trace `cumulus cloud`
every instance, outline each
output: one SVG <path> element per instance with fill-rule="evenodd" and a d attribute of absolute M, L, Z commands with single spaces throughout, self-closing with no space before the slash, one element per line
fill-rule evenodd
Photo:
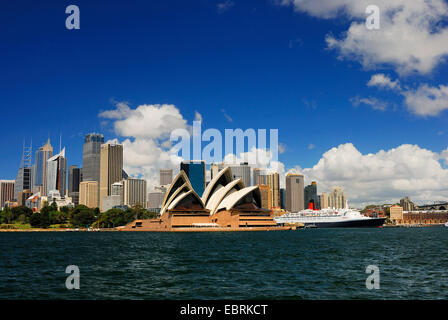
<path fill-rule="evenodd" d="M 401 89 L 400 85 L 399 80 L 392 81 L 390 77 L 384 74 L 380 73 L 381 74 L 377 74 L 373 75 L 367 84 L 367 86 L 372 87 L 374 86 L 382 88 L 395 90 L 396 89 Z"/>
<path fill-rule="evenodd" d="M 358 60 L 365 68 L 375 68 L 381 65 L 391 65 L 401 74 L 416 72 L 424 74 L 431 72 L 448 53 L 448 28 L 439 23 L 448 16 L 448 5 L 442 0 L 416 0 L 412 1 L 404 0 L 377 0 L 374 4 L 380 8 L 381 18 L 380 30 L 371 31 L 366 28 L 365 23 L 366 16 L 365 9 L 373 3 L 369 0 L 334 0 L 330 1 L 320 0 L 282 0 L 281 5 L 293 5 L 296 11 L 304 12 L 316 17 L 328 19 L 343 15 L 354 20 L 347 31 L 338 38 L 329 34 L 326 39 L 327 45 L 331 48 L 339 51 L 341 58 L 348 58 Z"/>
<path fill-rule="evenodd" d="M 448 86 L 441 85 L 438 87 L 433 87 L 426 84 L 423 84 L 415 90 L 410 90 L 401 92 L 405 98 L 405 102 L 409 110 L 413 113 L 420 116 L 437 116 L 443 111 L 448 109 Z"/>
<path fill-rule="evenodd" d="M 350 99 L 350 101 L 353 106 L 357 107 L 362 104 L 370 107 L 375 110 L 385 111 L 387 107 L 387 103 L 376 98 L 372 97 L 364 98 L 357 96 Z"/>
<path fill-rule="evenodd" d="M 311 168 L 302 169 L 298 167 L 288 170 L 288 172 L 298 172 L 304 174 L 306 183 L 317 180 L 319 192 L 329 192 L 333 186 L 342 186 L 350 202 L 356 205 L 363 205 L 371 203 L 394 203 L 404 196 L 408 196 L 417 201 L 448 199 L 448 169 L 444 169 L 440 162 L 441 157 L 446 160 L 448 156 L 448 149 L 441 154 L 436 153 L 418 146 L 405 144 L 387 151 L 381 150 L 376 153 L 364 154 L 358 151 L 352 143 L 346 143 L 326 151 L 316 165 Z"/>
<path fill-rule="evenodd" d="M 172 158 L 170 151 L 171 144 L 169 138 L 171 132 L 175 129 L 189 129 L 186 118 L 185 120 L 179 110 L 173 105 L 142 105 L 133 110 L 127 103 L 117 103 L 114 110 L 105 111 L 99 114 L 100 118 L 105 118 L 113 120 L 113 126 L 116 135 L 124 139 L 119 142 L 123 144 L 124 152 L 124 169 L 130 176 L 145 178 L 150 186 L 158 185 L 159 181 L 159 169 L 164 168 L 172 168 L 176 173 L 179 169 L 179 164 L 182 158 Z M 119 139 L 115 139 L 111 142 L 118 143 Z"/>

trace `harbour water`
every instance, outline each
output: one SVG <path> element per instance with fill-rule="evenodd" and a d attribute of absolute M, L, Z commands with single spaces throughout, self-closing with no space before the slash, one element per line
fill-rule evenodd
<path fill-rule="evenodd" d="M 100 232 L 24 232 L 0 233 L 0 299 L 448 299 L 448 228 L 439 227 L 429 228 L 318 229 L 277 232 L 148 233 Z M 68 265 L 77 265 L 80 270 L 80 290 L 67 290 L 65 286 L 66 275 L 65 270 Z M 380 268 L 380 290 L 367 290 L 365 283 L 367 278 L 366 269 L 371 264 Z"/>

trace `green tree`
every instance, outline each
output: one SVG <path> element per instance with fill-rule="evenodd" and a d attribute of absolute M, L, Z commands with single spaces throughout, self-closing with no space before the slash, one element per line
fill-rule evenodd
<path fill-rule="evenodd" d="M 88 209 L 82 209 L 72 213 L 70 217 L 70 222 L 73 226 L 80 227 L 90 226 L 92 223 L 96 221 L 96 219 L 95 215 L 93 211 L 87 208 Z"/>

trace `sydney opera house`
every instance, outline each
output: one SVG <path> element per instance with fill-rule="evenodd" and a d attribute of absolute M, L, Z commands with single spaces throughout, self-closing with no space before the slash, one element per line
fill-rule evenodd
<path fill-rule="evenodd" d="M 277 230 L 286 230 L 290 227 L 278 227 L 275 222 L 271 210 L 261 209 L 261 196 L 258 186 L 246 187 L 241 179 L 233 180 L 231 169 L 226 167 L 209 183 L 201 197 L 195 192 L 186 174 L 183 170 L 176 176 L 165 194 L 160 214 L 157 219 L 143 220 L 136 220 L 119 230 L 124 231 L 254 231 Z"/>

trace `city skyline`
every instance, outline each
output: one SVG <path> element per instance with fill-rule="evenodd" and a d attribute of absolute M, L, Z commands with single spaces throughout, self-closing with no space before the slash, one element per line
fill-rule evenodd
<path fill-rule="evenodd" d="M 3 75 L 1 81 L 5 118 L 17 119 L 20 112 L 34 116 L 21 118 L 23 129 L 18 133 L 14 123 L 5 123 L 6 138 L 2 140 L 2 149 L 8 151 L 0 161 L 0 179 L 15 179 L 21 155 L 23 139 L 41 146 L 49 137 L 56 142 L 61 134 L 70 165 L 82 166 L 83 137 L 89 132 L 102 132 L 106 141 L 117 139 L 125 147 L 124 170 L 132 176 L 144 177 L 150 185 L 156 185 L 158 169 L 167 167 L 167 155 L 164 148 L 170 132 L 175 128 L 190 126 L 193 120 L 202 119 L 204 128 L 279 129 L 281 182 L 288 172 L 304 174 L 306 184 L 317 181 L 321 191 L 330 192 L 333 186 L 342 186 L 350 201 L 357 203 L 388 202 L 408 195 L 416 201 L 447 200 L 448 188 L 447 108 L 445 47 L 436 46 L 431 27 L 445 12 L 444 7 L 436 15 L 425 5 L 414 7 L 402 1 L 386 6 L 387 11 L 403 5 L 402 16 L 431 16 L 428 27 L 418 28 L 420 20 L 403 19 L 401 23 L 384 17 L 381 29 L 373 33 L 364 29 L 365 1 L 343 2 L 333 7 L 322 4 L 313 8 L 307 2 L 237 1 L 227 10 L 217 10 L 218 1 L 187 3 L 169 0 L 166 7 L 155 2 L 135 5 L 140 10 L 130 9 L 121 4 L 106 6 L 79 0 L 83 23 L 80 30 L 65 30 L 64 12 L 56 8 L 46 11 L 31 1 L 24 1 L 25 6 L 34 9 L 25 12 L 17 6 L 10 6 L 10 16 L 0 13 L 0 23 L 9 26 L 4 43 L 18 43 L 0 50 Z M 173 18 L 171 8 L 182 10 L 189 19 Z M 415 37 L 407 40 L 397 36 L 398 30 L 407 30 Z M 39 24 L 40 32 L 23 29 L 27 22 Z M 351 40 L 361 42 L 372 52 L 351 46 Z M 423 55 L 413 43 L 423 43 L 427 49 Z M 118 25 L 110 21 L 121 21 L 122 16 L 133 23 Z M 395 41 L 387 41 L 384 30 L 389 30 Z M 352 31 L 351 26 L 365 36 L 359 40 Z"/>

